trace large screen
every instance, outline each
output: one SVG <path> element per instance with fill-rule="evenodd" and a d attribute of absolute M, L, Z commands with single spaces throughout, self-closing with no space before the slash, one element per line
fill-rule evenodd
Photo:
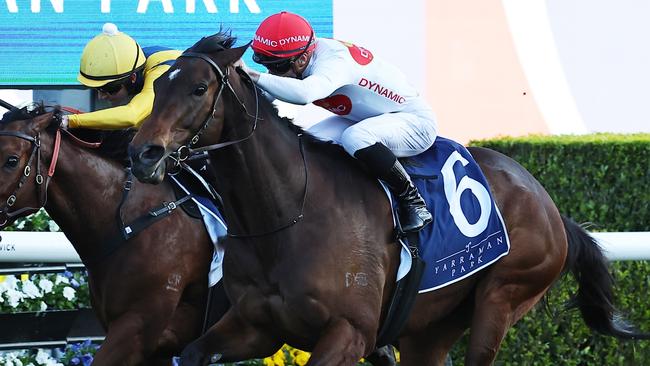
<path fill-rule="evenodd" d="M 332 37 L 332 0 L 302 0 L 298 1 L 262 0 L 0 0 L 0 87 L 27 86 L 70 86 L 79 85 L 76 79 L 81 54 L 86 43 L 101 32 L 103 24 L 107 22 L 115 23 L 119 29 L 133 37 L 142 47 L 161 46 L 183 50 L 191 46 L 202 37 L 216 33 L 220 28 L 229 29 L 238 37 L 237 45 L 242 45 L 250 41 L 257 27 L 263 19 L 272 14 L 284 10 L 299 14 L 309 20 L 319 37 Z M 253 66 L 250 49 L 246 55 L 248 66 Z"/>

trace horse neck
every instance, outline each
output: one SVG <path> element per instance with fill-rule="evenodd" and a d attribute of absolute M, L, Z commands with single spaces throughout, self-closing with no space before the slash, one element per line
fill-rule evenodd
<path fill-rule="evenodd" d="M 257 123 L 257 127 L 249 139 L 226 148 L 213 151 L 212 155 L 217 171 L 217 187 L 223 196 L 226 216 L 230 231 L 234 233 L 258 233 L 271 231 L 286 224 L 300 213 L 305 183 L 305 170 L 298 136 L 285 125 L 268 104 L 259 108 L 260 119 Z M 235 140 L 246 137 L 250 132 L 254 122 L 254 118 L 243 113 L 239 107 L 229 108 L 224 120 L 225 135 L 223 141 Z M 255 111 L 254 105 L 248 110 Z"/>
<path fill-rule="evenodd" d="M 92 254 L 98 247 L 99 241 L 104 238 L 113 230 L 117 230 L 117 224 L 115 219 L 116 209 L 121 197 L 122 185 L 117 183 L 125 180 L 125 174 L 118 164 L 71 143 L 66 137 L 62 137 L 56 169 L 48 188 L 48 199 L 45 208 L 49 215 L 59 226 L 69 239 L 82 258 Z M 44 165 L 46 170 L 51 161 L 54 142 L 50 133 L 42 138 Z"/>

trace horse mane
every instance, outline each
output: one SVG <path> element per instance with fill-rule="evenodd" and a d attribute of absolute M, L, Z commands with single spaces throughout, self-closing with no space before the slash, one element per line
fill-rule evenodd
<path fill-rule="evenodd" d="M 46 107 L 43 102 L 32 102 L 20 108 L 12 109 L 5 113 L 4 113 L 0 122 L 2 125 L 17 121 L 24 120 L 32 119 L 48 112 Z M 57 110 L 58 106 L 53 109 Z"/>
<path fill-rule="evenodd" d="M 230 49 L 236 42 L 237 38 L 231 34 L 231 30 L 224 30 L 220 29 L 216 34 L 207 37 L 203 37 L 187 50 L 200 53 L 211 53 L 219 51 L 226 49 Z"/>

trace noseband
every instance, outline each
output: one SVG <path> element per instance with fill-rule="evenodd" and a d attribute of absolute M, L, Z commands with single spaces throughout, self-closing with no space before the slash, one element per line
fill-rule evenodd
<path fill-rule="evenodd" d="M 0 136 L 7 136 L 19 138 L 28 141 L 32 144 L 32 149 L 29 160 L 23 170 L 23 173 L 15 189 L 0 209 L 0 214 L 4 214 L 5 218 L 4 222 L 0 223 L 1 228 L 8 222 L 8 219 L 18 216 L 27 211 L 36 211 L 47 204 L 47 189 L 50 181 L 54 173 L 60 148 L 61 134 L 60 129 L 57 129 L 53 154 L 46 181 L 41 173 L 41 151 L 40 132 L 34 136 L 30 136 L 18 131 L 0 131 Z M 14 206 L 18 193 L 25 183 L 31 174 L 32 168 L 31 166 L 36 157 L 36 174 L 35 178 L 39 199 L 39 207 L 26 207 L 13 211 L 9 212 L 10 208 Z M 44 190 L 41 186 L 45 183 Z"/>

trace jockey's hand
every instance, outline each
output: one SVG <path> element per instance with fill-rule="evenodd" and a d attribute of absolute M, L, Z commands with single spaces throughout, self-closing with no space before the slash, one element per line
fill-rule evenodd
<path fill-rule="evenodd" d="M 240 68 L 250 76 L 253 81 L 253 82 L 257 82 L 259 78 L 259 72 L 255 70 L 248 67 L 245 63 L 243 59 L 238 59 L 233 65 L 234 67 L 239 68 Z"/>
<path fill-rule="evenodd" d="M 69 120 L 68 115 L 62 115 L 61 118 L 60 128 L 67 129 L 69 125 Z"/>

